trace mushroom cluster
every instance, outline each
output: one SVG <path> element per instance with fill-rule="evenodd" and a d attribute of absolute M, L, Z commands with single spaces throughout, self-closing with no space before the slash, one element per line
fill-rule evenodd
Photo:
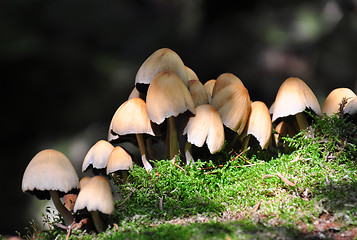
<path fill-rule="evenodd" d="M 86 210 L 90 215 L 97 231 L 101 232 L 106 228 L 101 221 L 99 211 L 103 214 L 112 214 L 114 210 L 113 197 L 109 179 L 113 179 L 118 183 L 127 181 L 128 173 L 136 165 L 144 167 L 149 173 L 158 159 L 170 159 L 175 163 L 177 155 L 181 154 L 183 164 L 193 164 L 196 158 L 202 157 L 201 153 L 209 151 L 211 155 L 221 151 L 227 142 L 229 147 L 243 151 L 253 144 L 264 151 L 270 146 L 283 146 L 282 137 L 294 135 L 311 124 L 307 110 L 317 115 L 326 114 L 330 116 L 335 113 L 357 117 L 357 96 L 350 89 L 344 88 L 335 89 L 328 96 L 321 109 L 316 97 L 311 89 L 301 79 L 292 77 L 285 80 L 278 90 L 275 101 L 269 109 L 265 103 L 258 100 L 252 101 L 246 87 L 238 77 L 231 73 L 224 73 L 202 84 L 195 72 L 185 65 L 177 53 L 167 47 L 156 51 L 145 60 L 137 72 L 133 89 L 127 100 L 118 107 L 110 122 L 107 140 L 98 140 L 88 151 L 82 163 L 82 172 L 91 172 L 93 177 L 85 176 L 80 182 L 72 165 L 65 155 L 53 149 L 47 149 L 40 152 L 30 161 L 23 176 L 22 190 L 34 195 L 40 199 L 52 199 L 65 224 L 68 228 L 74 223 L 78 213 Z M 135 161 L 131 154 L 120 145 L 124 142 L 130 142 L 139 148 L 141 161 Z M 257 141 L 250 141 L 253 137 Z"/>

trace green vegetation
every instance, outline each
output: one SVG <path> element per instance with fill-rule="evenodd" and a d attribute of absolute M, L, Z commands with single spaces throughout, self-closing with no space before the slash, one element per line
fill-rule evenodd
<path fill-rule="evenodd" d="M 106 220 L 109 224 L 108 230 L 98 235 L 84 231 L 74 230 L 68 235 L 69 239 L 222 239 L 274 239 L 278 237 L 285 239 L 293 239 L 320 231 L 316 224 L 324 220 L 333 224 L 326 227 L 324 234 L 340 233 L 357 227 L 357 165 L 356 161 L 357 131 L 356 125 L 336 115 L 330 117 L 313 117 L 312 126 L 291 138 L 283 138 L 288 147 L 284 149 L 270 148 L 258 151 L 252 150 L 237 154 L 224 150 L 208 159 L 201 159 L 191 166 L 181 166 L 180 157 L 176 158 L 176 165 L 166 159 L 154 163 L 154 169 L 148 173 L 141 167 L 135 167 L 130 173 L 126 184 L 117 186 L 121 199 L 117 200 L 115 214 Z M 59 220 L 49 219 L 45 213 L 44 218 L 51 229 L 34 234 L 45 239 L 65 239 L 68 234 L 53 223 Z"/>

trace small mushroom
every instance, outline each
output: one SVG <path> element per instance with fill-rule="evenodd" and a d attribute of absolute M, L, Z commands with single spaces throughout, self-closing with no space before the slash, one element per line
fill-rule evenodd
<path fill-rule="evenodd" d="M 354 120 L 356 120 L 357 118 L 357 96 L 355 97 L 351 100 L 349 102 L 344 109 L 344 115 L 348 115 Z"/>
<path fill-rule="evenodd" d="M 140 150 L 142 162 L 144 166 L 147 171 L 151 171 L 152 167 L 148 161 L 146 155 L 146 151 L 144 139 L 143 134 L 155 135 L 152 125 L 147 113 L 146 104 L 143 99 L 137 98 L 132 98 L 123 103 L 117 110 L 114 115 L 112 119 L 112 131 L 120 136 L 125 136 L 135 134 L 136 139 Z"/>
<path fill-rule="evenodd" d="M 172 159 L 178 154 L 178 141 L 176 125 L 174 117 L 176 117 L 180 114 L 189 111 L 195 115 L 195 107 L 189 91 L 179 76 L 171 72 L 165 71 L 157 74 L 152 81 L 149 87 L 146 100 L 146 107 L 149 119 L 158 124 L 163 123 L 165 119 L 168 119 L 168 129 L 167 133 L 169 137 L 166 143 L 169 149 L 169 158 Z"/>
<path fill-rule="evenodd" d="M 332 90 L 326 98 L 322 107 L 322 113 L 326 113 L 328 115 L 326 116 L 331 116 L 336 113 L 343 112 L 344 107 L 353 99 L 356 95 L 353 91 L 348 88 L 337 88 L 333 90 Z M 343 106 L 340 105 L 343 104 Z"/>
<path fill-rule="evenodd" d="M 187 78 L 188 82 L 190 80 L 199 80 L 198 76 L 197 75 L 192 69 L 186 66 L 185 65 L 187 74 Z"/>
<path fill-rule="evenodd" d="M 114 178 L 118 178 L 116 172 L 121 172 L 122 174 L 124 184 L 127 181 L 128 171 L 133 169 L 133 162 L 131 156 L 120 146 L 116 146 L 111 153 L 109 158 L 107 167 L 106 172 L 108 175 L 112 173 L 114 174 Z"/>
<path fill-rule="evenodd" d="M 190 117 L 186 126 L 183 131 L 183 134 L 187 134 L 187 142 L 185 151 L 187 164 L 189 164 L 191 160 L 193 160 L 191 152 L 191 143 L 201 148 L 205 142 L 211 154 L 218 152 L 222 149 L 225 140 L 224 129 L 222 121 L 216 109 L 212 105 L 208 104 L 204 104 L 196 107 L 196 112 L 195 116 Z"/>
<path fill-rule="evenodd" d="M 212 96 L 213 89 L 216 81 L 216 79 L 213 79 L 209 80 L 203 85 L 208 95 L 209 103 L 210 103 Z"/>
<path fill-rule="evenodd" d="M 196 107 L 203 104 L 208 104 L 208 95 L 202 83 L 198 80 L 189 80 L 188 83 L 188 88 L 193 100 L 195 107 Z"/>
<path fill-rule="evenodd" d="M 27 166 L 22 179 L 22 191 L 35 195 L 38 199 L 49 199 L 51 198 L 56 208 L 63 218 L 66 226 L 70 226 L 74 220 L 73 216 L 63 204 L 60 199 L 64 194 L 79 188 L 79 179 L 71 163 L 63 153 L 52 149 L 45 149 L 35 155 Z"/>
<path fill-rule="evenodd" d="M 90 148 L 86 155 L 82 164 L 82 172 L 86 171 L 89 166 L 92 165 L 93 169 L 97 169 L 102 170 L 106 168 L 108 161 L 110 155 L 114 147 L 112 144 L 105 140 L 99 140 Z"/>
<path fill-rule="evenodd" d="M 186 67 L 177 53 L 172 50 L 168 48 L 162 48 L 157 50 L 146 59 L 139 69 L 136 75 L 135 82 L 136 87 L 139 92 L 146 93 L 147 89 L 155 75 L 163 71 L 167 71 L 172 72 L 178 75 L 182 80 L 186 86 L 188 85 L 187 72 Z"/>
<path fill-rule="evenodd" d="M 74 206 L 74 212 L 86 208 L 89 213 L 90 211 L 95 227 L 98 232 L 102 232 L 104 229 L 103 223 L 100 217 L 99 212 L 110 215 L 114 213 L 114 202 L 110 186 L 107 180 L 102 176 L 94 176 L 86 181 L 86 182 L 79 192 L 76 202 Z"/>
<path fill-rule="evenodd" d="M 223 73 L 216 79 L 212 92 L 212 97 L 214 97 L 216 93 L 227 86 L 232 84 L 236 84 L 244 86 L 242 82 L 238 77 L 231 73 Z"/>

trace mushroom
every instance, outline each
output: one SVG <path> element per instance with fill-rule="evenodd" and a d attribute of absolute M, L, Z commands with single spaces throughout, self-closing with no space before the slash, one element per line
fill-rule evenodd
<path fill-rule="evenodd" d="M 114 173 L 114 178 L 118 178 L 116 172 L 120 171 L 122 174 L 124 184 L 125 183 L 127 179 L 128 174 L 127 173 L 128 171 L 133 169 L 133 162 L 131 156 L 120 146 L 116 146 L 111 153 L 109 158 L 107 167 L 106 172 L 109 176 L 109 174 Z"/>
<path fill-rule="evenodd" d="M 203 85 L 208 95 L 208 97 L 209 103 L 211 101 L 213 89 L 216 81 L 216 79 L 213 79 L 209 80 Z"/>
<path fill-rule="evenodd" d="M 176 117 L 180 114 L 189 111 L 195 115 L 195 107 L 189 91 L 184 83 L 179 76 L 171 72 L 165 71 L 157 74 L 152 81 L 147 92 L 146 107 L 149 119 L 154 122 L 160 125 L 166 119 L 168 119 L 168 129 L 167 133 L 169 137 L 166 143 L 169 150 L 169 158 L 172 159 L 178 154 L 178 142 L 177 131 L 174 117 Z"/>
<path fill-rule="evenodd" d="M 248 91 L 241 83 L 233 83 L 225 87 L 214 93 L 210 104 L 216 108 L 218 112 L 221 117 L 223 124 L 230 129 L 236 132 L 240 135 L 243 131 L 249 115 L 250 111 L 250 99 Z M 218 79 L 215 83 L 217 84 Z"/>
<path fill-rule="evenodd" d="M 117 110 L 114 115 L 112 119 L 112 131 L 120 136 L 135 134 L 138 145 L 140 150 L 142 162 L 144 166 L 147 171 L 151 171 L 152 167 L 148 161 L 146 157 L 145 143 L 144 141 L 143 134 L 147 134 L 155 136 L 153 128 L 146 109 L 146 104 L 143 99 L 137 98 L 132 98 L 123 103 Z"/>
<path fill-rule="evenodd" d="M 357 97 L 354 97 L 353 99 L 349 101 L 349 102 L 346 106 L 344 110 L 344 115 L 349 115 L 354 121 L 357 117 L 356 118 L 357 114 Z"/>
<path fill-rule="evenodd" d="M 102 232 L 104 229 L 103 224 L 100 218 L 99 212 L 110 215 L 114 213 L 114 201 L 112 195 L 111 189 L 109 184 L 105 177 L 101 176 L 95 176 L 85 181 L 86 182 L 81 188 L 74 206 L 74 212 L 86 208 L 89 213 L 90 211 L 95 227 L 98 232 Z"/>
<path fill-rule="evenodd" d="M 283 82 L 279 89 L 275 100 L 273 109 L 272 122 L 275 122 L 278 118 L 282 118 L 291 115 L 295 116 L 296 119 L 299 126 L 300 130 L 307 128 L 309 125 L 304 114 L 304 109 L 310 109 L 316 113 L 316 114 L 321 115 L 321 111 L 319 103 L 316 97 L 310 88 L 306 84 L 305 82 L 298 78 L 290 77 Z"/>
<path fill-rule="evenodd" d="M 266 104 L 260 101 L 255 101 L 251 103 L 251 109 L 249 117 L 246 125 L 244 141 L 243 148 L 245 149 L 249 143 L 249 139 L 251 135 L 255 137 L 258 141 L 262 149 L 266 149 L 270 142 L 272 131 L 272 124 L 270 115 L 269 110 L 266 105 Z"/>
<path fill-rule="evenodd" d="M 187 79 L 188 81 L 191 80 L 199 80 L 199 79 L 196 73 L 190 68 L 186 66 L 185 65 L 187 75 Z"/>
<path fill-rule="evenodd" d="M 231 73 L 223 73 L 216 79 L 212 92 L 212 97 L 219 91 L 227 86 L 232 84 L 236 84 L 244 86 L 242 82 L 238 77 Z"/>
<path fill-rule="evenodd" d="M 205 142 L 211 154 L 218 152 L 222 149 L 225 140 L 224 129 L 222 121 L 216 109 L 212 105 L 208 104 L 204 104 L 196 107 L 196 112 L 195 116 L 190 117 L 186 126 L 183 131 L 183 134 L 187 134 L 187 141 L 185 149 L 186 163 L 189 164 L 191 160 L 193 161 L 191 150 L 191 143 L 201 148 Z"/>
<path fill-rule="evenodd" d="M 155 75 L 163 71 L 169 71 L 174 73 L 178 75 L 182 80 L 186 86 L 188 85 L 187 72 L 186 67 L 177 53 L 172 50 L 168 48 L 162 48 L 157 50 L 146 59 L 139 69 L 136 75 L 135 82 L 136 87 L 139 92 L 146 93 L 147 88 L 150 84 Z"/>
<path fill-rule="evenodd" d="M 274 139 L 276 146 L 278 146 L 279 147 L 283 145 L 281 140 L 283 136 L 284 137 L 288 137 L 286 136 L 293 137 L 296 133 L 297 135 L 297 131 L 295 127 L 289 123 L 284 121 L 281 121 L 275 128 Z"/>
<path fill-rule="evenodd" d="M 353 91 L 348 88 L 337 88 L 333 90 L 332 90 L 327 97 L 322 107 L 322 113 L 326 113 L 328 115 L 326 116 L 331 116 L 336 113 L 343 112 L 344 107 L 353 99 L 356 95 Z"/>
<path fill-rule="evenodd" d="M 199 106 L 197 105 L 208 104 L 208 95 L 202 83 L 198 80 L 189 80 L 188 83 L 188 88 L 193 100 L 195 107 Z"/>
<path fill-rule="evenodd" d="M 87 153 L 82 164 L 82 172 L 86 171 L 89 166 L 92 165 L 93 169 L 97 169 L 102 170 L 100 169 L 105 169 L 107 165 L 109 157 L 114 147 L 112 144 L 105 140 L 99 140 L 93 145 Z"/>
<path fill-rule="evenodd" d="M 74 222 L 74 217 L 63 204 L 60 199 L 64 194 L 79 188 L 79 179 L 71 163 L 63 153 L 52 149 L 45 149 L 35 155 L 27 166 L 22 179 L 22 191 L 35 195 L 38 199 L 49 199 L 51 198 L 56 208 L 63 218 L 65 225 L 69 227 Z"/>

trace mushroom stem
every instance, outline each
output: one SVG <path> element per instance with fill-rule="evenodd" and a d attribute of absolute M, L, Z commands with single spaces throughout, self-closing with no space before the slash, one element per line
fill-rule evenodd
<path fill-rule="evenodd" d="M 168 118 L 168 129 L 167 134 L 169 134 L 169 158 L 172 160 L 178 153 L 178 140 L 176 127 L 175 120 L 173 116 L 172 116 Z"/>
<path fill-rule="evenodd" d="M 68 227 L 70 227 L 74 220 L 74 218 L 72 214 L 70 212 L 63 204 L 60 199 L 57 191 L 51 190 L 50 191 L 50 195 L 53 202 L 56 208 L 63 218 L 64 220 L 65 225 Z"/>
<path fill-rule="evenodd" d="M 248 146 L 250 138 L 251 135 L 246 135 L 248 136 L 244 137 L 242 144 L 242 151 L 246 150 Z"/>
<path fill-rule="evenodd" d="M 140 151 L 142 160 L 142 162 L 147 172 L 149 172 L 153 169 L 152 168 L 151 164 L 147 161 L 146 156 L 145 147 L 145 143 L 143 137 L 143 135 L 141 134 L 136 134 L 136 136 Z"/>
<path fill-rule="evenodd" d="M 93 222 L 98 233 L 99 233 L 103 232 L 104 228 L 102 220 L 100 218 L 99 212 L 97 211 L 92 211 L 91 214 L 93 221 Z"/>
<path fill-rule="evenodd" d="M 192 144 L 190 142 L 186 141 L 185 148 L 186 166 L 187 165 L 189 165 L 194 163 L 194 160 L 192 156 Z"/>
<path fill-rule="evenodd" d="M 309 125 L 303 112 L 298 113 L 296 115 L 296 119 L 299 126 L 300 130 L 302 130 L 306 129 Z"/>

